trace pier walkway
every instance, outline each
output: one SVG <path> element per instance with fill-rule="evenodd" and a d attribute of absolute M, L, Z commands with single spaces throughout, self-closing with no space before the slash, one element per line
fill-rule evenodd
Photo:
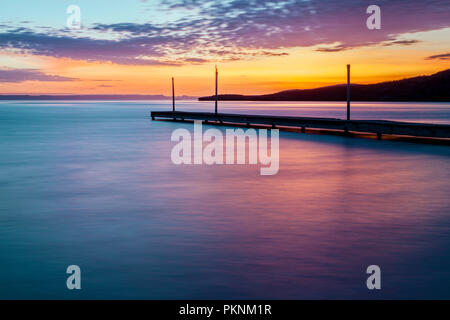
<path fill-rule="evenodd" d="M 172 111 L 152 111 L 151 116 L 152 120 L 158 119 L 167 120 L 190 121 L 199 120 L 212 124 L 217 123 L 231 125 L 235 124 L 251 126 L 258 125 L 268 125 L 275 129 L 277 126 L 299 128 L 304 132 L 306 128 L 337 130 L 377 134 L 379 140 L 382 135 L 401 135 L 421 137 L 440 138 L 450 138 L 450 125 L 444 124 L 430 124 L 392 121 L 378 120 L 345 120 L 334 118 L 319 118 L 301 117 L 260 115 L 238 114 L 218 113 L 196 112 Z"/>

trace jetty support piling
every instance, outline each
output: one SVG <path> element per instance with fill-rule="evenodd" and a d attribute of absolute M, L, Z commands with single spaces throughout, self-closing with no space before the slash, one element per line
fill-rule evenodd
<path fill-rule="evenodd" d="M 347 64 L 347 120 L 350 120 L 350 64 Z"/>

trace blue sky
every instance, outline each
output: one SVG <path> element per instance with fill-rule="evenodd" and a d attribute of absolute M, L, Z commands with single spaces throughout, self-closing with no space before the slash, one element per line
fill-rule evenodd
<path fill-rule="evenodd" d="M 88 25 L 96 23 L 113 23 L 134 21 L 135 22 L 145 22 L 154 18 L 148 12 L 144 11 L 149 4 L 138 0 L 72 0 L 43 0 L 35 1 L 16 0 L 12 1 L 4 1 L 1 6 L 0 19 L 2 23 L 22 25 L 21 21 L 30 21 L 33 26 L 45 26 L 55 28 L 65 28 L 67 17 L 66 10 L 68 6 L 74 4 L 79 6 L 82 10 L 82 15 L 83 23 Z"/>

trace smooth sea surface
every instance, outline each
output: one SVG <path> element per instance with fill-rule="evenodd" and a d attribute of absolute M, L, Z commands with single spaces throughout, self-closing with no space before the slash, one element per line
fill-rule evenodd
<path fill-rule="evenodd" d="M 450 298 L 450 146 L 280 131 L 280 169 L 276 176 L 260 176 L 260 165 L 173 165 L 170 156 L 172 148 L 171 133 L 177 128 L 194 129 L 191 123 L 150 121 L 150 110 L 171 110 L 170 102 L 96 101 L 2 101 L 0 105 L 0 298 L 60 299 L 316 299 Z M 351 110 L 353 119 L 379 119 L 450 124 L 450 103 L 354 103 Z M 345 103 L 331 102 L 227 102 L 218 104 L 221 112 L 345 118 Z M 381 290 L 371 291 L 366 288 L 366 268 L 370 265 L 381 266 Z M 68 290 L 66 268 L 70 265 L 79 265 L 82 273 L 81 290 Z M 213 102 L 184 101 L 177 104 L 179 110 L 213 110 Z M 216 127 L 224 132 L 227 127 Z"/>

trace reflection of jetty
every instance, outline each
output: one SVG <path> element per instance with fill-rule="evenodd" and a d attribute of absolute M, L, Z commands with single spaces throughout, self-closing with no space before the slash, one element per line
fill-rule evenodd
<path fill-rule="evenodd" d="M 378 120 L 344 120 L 333 118 L 318 118 L 278 116 L 253 115 L 199 112 L 166 111 L 155 111 L 150 113 L 153 120 L 157 119 L 187 121 L 200 120 L 206 123 L 215 124 L 238 125 L 245 125 L 249 126 L 260 125 L 268 125 L 274 128 L 277 127 L 300 128 L 304 132 L 306 128 L 337 130 L 376 134 L 380 139 L 382 134 L 393 135 L 403 135 L 421 137 L 444 138 L 450 138 L 450 125 L 440 124 L 430 124 L 390 121 Z"/>

